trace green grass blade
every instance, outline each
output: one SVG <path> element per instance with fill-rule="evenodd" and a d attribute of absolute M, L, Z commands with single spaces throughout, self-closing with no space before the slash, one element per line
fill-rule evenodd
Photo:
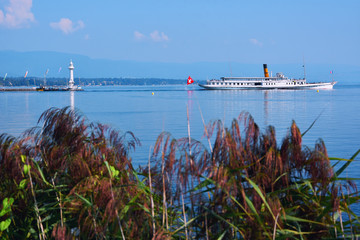
<path fill-rule="evenodd" d="M 225 236 L 225 235 L 227 232 L 227 230 L 226 230 L 219 236 L 218 240 L 222 240 Z"/>
<path fill-rule="evenodd" d="M 286 221 L 303 222 L 315 224 L 325 226 L 326 226 L 328 225 L 320 222 L 318 222 L 314 221 L 301 218 L 293 216 L 286 214 L 285 216 L 281 216 L 281 219 L 285 221 Z"/>
<path fill-rule="evenodd" d="M 270 207 L 263 194 L 258 186 L 250 179 L 246 177 L 244 178 L 252 185 L 255 190 L 259 195 L 263 201 L 266 207 L 267 207 L 273 218 L 275 220 L 276 217 L 274 215 L 271 208 Z"/>
<path fill-rule="evenodd" d="M 349 160 L 349 161 L 344 164 L 336 173 L 335 175 L 337 179 L 337 175 L 338 177 L 350 164 L 360 152 L 360 148 Z"/>
<path fill-rule="evenodd" d="M 301 134 L 301 138 L 302 137 L 312 128 L 315 123 L 320 117 L 324 111 L 325 109 L 322 110 L 322 111 L 318 116 L 312 123 L 307 130 L 306 130 Z"/>
<path fill-rule="evenodd" d="M 259 215 L 252 202 L 247 196 L 245 196 L 245 200 L 247 203 L 250 209 L 253 213 L 256 219 L 264 231 L 266 235 L 269 239 L 272 239 L 265 226 L 263 221 L 261 220 Z"/>
<path fill-rule="evenodd" d="M 90 201 L 85 198 L 77 193 L 75 193 L 87 206 L 92 207 L 93 205 Z"/>
<path fill-rule="evenodd" d="M 222 221 L 226 223 L 231 227 L 233 228 L 238 232 L 244 237 L 244 235 L 240 229 L 232 223 L 224 218 L 213 211 L 205 207 L 203 208 L 206 210 L 215 217 Z"/>
<path fill-rule="evenodd" d="M 45 184 L 51 187 L 53 187 L 53 185 L 48 182 L 45 178 L 43 173 L 38 163 L 38 162 L 33 159 L 32 160 L 32 161 L 36 167 L 36 168 L 40 174 L 40 175 L 42 179 Z"/>

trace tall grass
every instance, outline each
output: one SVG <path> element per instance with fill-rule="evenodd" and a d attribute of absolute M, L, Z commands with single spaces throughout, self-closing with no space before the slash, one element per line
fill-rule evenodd
<path fill-rule="evenodd" d="M 135 170 L 132 165 L 130 154 L 141 142 L 130 132 L 121 133 L 99 123 L 89 123 L 79 112 L 66 108 L 61 109 L 51 108 L 42 114 L 36 127 L 29 129 L 19 139 L 5 134 L 0 135 L 0 199 L 3 204 L 0 216 L 0 234 L 3 239 L 22 239 L 26 238 L 41 239 L 252 239 L 316 239 L 357 238 L 359 233 L 359 218 L 352 210 L 352 206 L 359 203 L 359 194 L 353 179 L 340 177 L 358 154 L 360 150 L 349 159 L 332 158 L 337 172 L 331 164 L 324 142 L 319 139 L 313 148 L 303 146 L 301 132 L 293 121 L 289 131 L 280 144 L 276 141 L 275 129 L 270 126 L 262 133 L 252 117 L 244 112 L 226 128 L 221 121 L 210 122 L 206 127 L 206 137 L 215 139 L 209 150 L 200 142 L 191 138 L 189 125 L 188 136 L 178 139 L 173 139 L 170 133 L 161 133 L 155 143 L 147 165 Z"/>

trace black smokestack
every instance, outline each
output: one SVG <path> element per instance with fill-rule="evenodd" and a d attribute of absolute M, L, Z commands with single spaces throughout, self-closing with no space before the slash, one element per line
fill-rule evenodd
<path fill-rule="evenodd" d="M 268 69 L 267 68 L 267 64 L 263 64 L 264 72 L 265 79 L 266 78 L 270 77 L 269 76 Z"/>

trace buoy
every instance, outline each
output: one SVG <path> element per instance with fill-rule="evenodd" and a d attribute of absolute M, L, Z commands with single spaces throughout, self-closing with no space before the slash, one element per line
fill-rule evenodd
<path fill-rule="evenodd" d="M 152 92 L 152 95 L 154 95 L 154 92 Z"/>
<path fill-rule="evenodd" d="M 319 90 L 316 91 L 319 92 Z"/>

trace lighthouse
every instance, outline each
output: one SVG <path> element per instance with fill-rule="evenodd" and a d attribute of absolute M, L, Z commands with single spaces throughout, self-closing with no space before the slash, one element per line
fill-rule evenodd
<path fill-rule="evenodd" d="M 69 88 L 72 89 L 74 88 L 74 79 L 73 72 L 74 68 L 73 63 L 71 60 L 68 68 L 69 68 L 70 75 L 69 84 Z"/>

